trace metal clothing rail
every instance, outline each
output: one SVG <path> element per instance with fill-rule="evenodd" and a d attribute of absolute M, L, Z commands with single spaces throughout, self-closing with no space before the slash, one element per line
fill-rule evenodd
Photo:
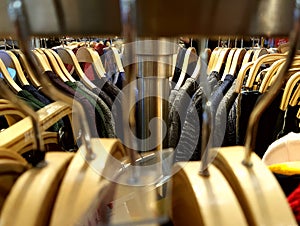
<path fill-rule="evenodd" d="M 219 36 L 223 35 L 242 36 L 256 35 L 279 36 L 286 36 L 292 28 L 294 0 L 254 0 L 250 1 L 246 0 L 173 0 L 135 0 L 136 7 L 137 35 L 140 37 L 172 37 L 181 35 L 200 36 Z M 31 34 L 36 36 L 63 35 L 68 35 L 72 36 L 79 35 L 83 36 L 100 35 L 122 35 L 122 14 L 119 0 L 34 0 L 24 0 L 25 7 L 29 22 Z M 7 10 L 9 1 L 0 1 L 0 36 L 14 36 L 14 27 L 8 16 Z"/>

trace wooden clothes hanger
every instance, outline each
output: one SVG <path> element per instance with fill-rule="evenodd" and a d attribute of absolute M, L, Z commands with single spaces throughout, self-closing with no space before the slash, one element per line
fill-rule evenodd
<path fill-rule="evenodd" d="M 249 51 L 248 49 L 243 59 L 242 66 L 246 64 L 247 63 L 252 61 L 253 53 L 254 55 L 254 50 L 253 49 L 249 49 Z"/>
<path fill-rule="evenodd" d="M 268 73 L 265 76 L 262 82 L 260 92 L 265 92 L 269 86 L 273 83 L 274 79 L 276 79 L 276 76 L 278 73 L 282 68 L 285 61 L 284 59 L 280 60 L 279 60 L 273 63 L 269 69 Z M 290 65 L 289 73 L 293 74 L 294 73 L 298 71 L 299 71 L 300 65 L 300 60 L 299 56 L 296 56 L 293 61 L 291 67 Z"/>
<path fill-rule="evenodd" d="M 26 170 L 30 169 L 30 165 L 28 164 L 24 158 L 10 150 L 2 148 L 0 148 L 0 182 L 1 186 L 0 199 L 0 213 L 2 210 L 2 208 L 8 195 L 16 181 Z"/>
<path fill-rule="evenodd" d="M 9 73 L 5 65 L 1 59 L 0 60 L 0 72 L 2 73 L 3 77 L 7 84 L 11 89 L 14 93 L 18 93 L 18 92 L 22 91 L 22 90 L 12 78 Z"/>
<path fill-rule="evenodd" d="M 8 149 L 14 150 L 15 152 L 22 153 L 24 152 L 24 148 L 29 145 L 32 145 L 34 137 L 28 135 L 32 133 L 32 125 L 31 120 L 28 116 L 12 125 L 8 128 L 0 133 L 0 147 L 4 147 Z M 52 103 L 37 111 L 37 113 L 39 116 L 39 123 L 41 127 L 44 131 L 51 127 L 52 125 L 65 116 L 69 116 L 71 122 L 72 113 L 72 109 L 67 105 L 60 101 L 57 101 Z M 48 137 L 51 135 L 52 140 L 54 134 L 56 138 L 58 133 L 45 133 L 45 136 Z M 24 139 L 24 134 L 27 135 L 27 139 Z"/>
<path fill-rule="evenodd" d="M 261 56 L 267 54 L 268 54 L 268 52 L 266 48 L 258 48 L 260 49 L 256 49 L 254 50 L 253 59 L 251 60 L 255 61 Z"/>
<path fill-rule="evenodd" d="M 51 65 L 51 69 L 55 72 L 62 81 L 65 82 L 69 81 L 69 80 L 65 75 L 58 64 L 55 58 L 50 52 L 46 51 L 45 52 L 40 49 L 39 51 L 37 48 L 37 53 L 38 51 L 40 55 L 43 55 L 44 54 L 47 58 Z M 40 59 L 39 55 L 35 52 L 37 57 L 39 57 Z"/>
<path fill-rule="evenodd" d="M 51 226 L 61 225 L 70 226 L 76 225 L 84 214 L 86 213 L 90 206 L 97 198 L 99 191 L 109 183 L 102 175 L 110 176 L 119 169 L 121 169 L 121 161 L 125 158 L 126 154 L 124 149 L 119 140 L 115 139 L 92 139 L 92 146 L 98 158 L 87 162 L 84 156 L 86 151 L 84 147 L 80 147 L 69 166 L 60 187 L 54 206 L 50 222 Z"/>
<path fill-rule="evenodd" d="M 191 54 L 196 54 L 195 48 L 193 47 L 189 47 L 186 51 L 184 58 L 183 63 L 181 70 L 181 72 L 178 80 L 174 88 L 175 90 L 179 90 L 182 85 L 183 85 L 184 79 L 185 79 L 188 68 L 188 67 L 190 60 Z"/>
<path fill-rule="evenodd" d="M 231 48 L 229 52 L 226 60 L 225 67 L 222 78 L 221 79 L 223 82 L 226 76 L 229 72 L 232 62 L 234 55 L 237 49 L 238 48 Z"/>
<path fill-rule="evenodd" d="M 223 65 L 225 62 L 228 54 L 230 50 L 230 48 L 222 48 L 217 59 L 216 58 L 217 62 L 215 64 L 214 68 L 213 66 L 213 71 L 215 71 L 219 73 L 220 73 L 221 70 Z"/>
<path fill-rule="evenodd" d="M 11 51 L 13 52 L 13 53 L 19 56 L 19 60 L 21 64 L 23 69 L 25 70 L 27 74 L 27 78 L 29 79 L 33 86 L 37 87 L 35 88 L 40 88 L 41 86 L 40 82 L 39 82 L 28 63 L 26 58 L 22 52 L 22 51 L 15 49 Z"/>
<path fill-rule="evenodd" d="M 298 83 L 300 79 L 300 72 L 296 72 L 289 78 L 286 84 L 282 98 L 280 106 L 281 111 L 282 110 L 286 110 L 289 103 L 291 106 L 295 106 L 298 104 L 299 94 L 300 94 L 299 89 Z M 293 95 L 292 94 L 292 93 L 295 88 L 296 87 L 297 87 Z"/>
<path fill-rule="evenodd" d="M 212 51 L 208 64 L 207 69 L 207 73 L 208 75 L 212 72 L 217 60 L 216 59 L 218 58 L 220 50 L 221 50 L 221 47 L 217 47 Z"/>
<path fill-rule="evenodd" d="M 0 57 L 7 68 L 8 67 L 13 68 L 16 70 L 16 74 L 22 86 L 27 85 L 29 85 L 29 83 L 27 80 L 26 76 L 25 76 L 22 68 L 19 61 L 15 55 L 10 51 L 6 51 L 0 50 Z"/>
<path fill-rule="evenodd" d="M 117 68 L 119 72 L 125 72 L 124 68 L 123 67 L 123 63 L 122 65 L 120 54 L 119 54 L 117 49 L 115 48 L 117 47 L 110 46 L 109 48 L 112 50 L 114 57 Z"/>
<path fill-rule="evenodd" d="M 181 163 L 176 163 L 173 167 L 173 172 L 174 174 L 171 180 L 172 184 L 171 193 L 171 218 L 174 225 L 251 225 L 246 218 L 246 213 L 243 212 L 235 194 L 227 181 L 219 170 L 212 164 L 209 168 L 209 176 L 203 176 L 199 175 L 199 170 L 200 162 L 183 162 Z"/>
<path fill-rule="evenodd" d="M 95 50 L 89 47 L 81 47 L 77 50 L 76 55 L 78 62 L 89 63 L 91 63 L 94 67 L 96 73 L 99 78 L 107 77 L 105 75 L 106 73 L 103 64 L 99 55 Z"/>
<path fill-rule="evenodd" d="M 67 48 L 64 48 L 60 47 L 56 49 L 58 53 L 59 56 L 63 62 L 63 63 L 71 65 L 73 65 L 77 74 L 85 85 L 91 89 L 96 88 L 96 84 L 95 86 L 87 77 L 81 68 L 77 59 L 76 56 L 73 51 Z"/>
<path fill-rule="evenodd" d="M 247 51 L 243 48 L 238 48 L 235 52 L 230 68 L 229 73 L 230 74 L 234 76 L 235 76 L 236 72 L 242 64 L 242 61 L 246 52 Z"/>
<path fill-rule="evenodd" d="M 28 170 L 20 176 L 12 188 L 4 204 L 1 214 L 1 225 L 11 225 L 28 225 L 37 226 L 48 225 L 52 208 L 54 204 L 56 195 L 67 168 L 74 154 L 65 152 L 48 152 L 46 156 L 47 165 L 41 168 L 33 168 Z M 14 213 L 14 217 L 10 217 L 12 213 Z"/>
<path fill-rule="evenodd" d="M 255 80 L 256 76 L 257 75 L 259 71 L 261 66 L 264 64 L 271 64 L 275 62 L 277 60 L 285 58 L 285 55 L 283 54 L 267 54 L 260 57 L 256 60 L 255 60 L 253 65 L 250 70 L 248 78 L 245 85 L 246 88 L 251 89 Z"/>
<path fill-rule="evenodd" d="M 71 75 L 66 68 L 58 54 L 53 50 L 52 49 L 48 49 L 42 48 L 42 51 L 45 52 L 46 55 L 49 56 L 52 54 L 57 62 L 58 65 L 62 71 L 69 81 L 74 82 L 76 81 Z"/>
<path fill-rule="evenodd" d="M 244 64 L 239 71 L 236 81 L 236 87 L 235 91 L 236 93 L 240 93 L 242 89 L 244 81 L 244 79 L 248 70 L 253 66 L 254 62 L 249 62 L 245 64 Z"/>

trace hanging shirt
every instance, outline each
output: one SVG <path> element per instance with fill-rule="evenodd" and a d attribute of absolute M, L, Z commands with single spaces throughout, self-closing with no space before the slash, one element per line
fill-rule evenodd
<path fill-rule="evenodd" d="M 258 98 L 258 97 L 262 94 L 257 91 L 243 91 L 238 95 L 237 116 L 237 122 L 236 126 L 237 134 L 237 145 L 244 145 L 246 133 L 250 116 L 251 113 L 254 108 L 255 105 Z"/>
<path fill-rule="evenodd" d="M 186 119 L 183 124 L 183 126 L 180 138 L 178 144 L 175 149 L 174 158 L 174 162 L 185 161 L 190 161 L 188 160 L 195 161 L 200 160 L 201 152 L 200 154 L 201 147 L 202 129 L 202 115 L 203 111 L 202 108 L 203 102 L 206 102 L 202 87 L 199 87 L 196 91 L 192 98 L 192 102 L 190 104 L 187 109 L 188 109 Z"/>
<path fill-rule="evenodd" d="M 194 94 L 198 87 L 198 85 L 197 81 L 192 78 L 189 78 L 181 88 L 176 96 L 173 104 L 169 113 L 169 124 L 168 129 L 169 127 L 168 136 L 168 143 L 169 147 L 175 148 L 176 147 L 179 140 L 182 127 L 184 120 L 185 120 L 186 112 L 191 101 L 191 98 L 193 94 Z"/>
<path fill-rule="evenodd" d="M 36 98 L 41 102 L 46 105 L 50 104 L 53 101 L 51 101 L 46 97 L 39 92 L 34 86 L 30 85 L 26 85 L 22 86 L 23 91 L 24 90 L 27 90 L 29 92 Z"/>
<path fill-rule="evenodd" d="M 122 106 L 122 100 L 123 94 L 121 90 L 110 81 L 108 79 L 104 78 L 98 78 L 93 81 L 93 82 L 98 88 L 92 90 L 96 95 L 99 90 L 100 89 L 106 93 L 112 101 L 113 105 L 110 109 L 111 109 L 115 124 L 115 130 L 117 137 L 123 141 L 124 137 L 123 132 L 123 120 L 122 111 L 123 113 Z"/>
<path fill-rule="evenodd" d="M 91 134 L 92 137 L 99 137 L 98 134 L 95 121 L 95 111 L 94 107 L 93 107 L 85 97 L 78 92 L 77 93 L 70 87 L 66 84 L 51 71 L 46 71 L 45 74 L 58 89 L 62 91 L 69 96 L 74 98 L 81 104 L 86 115 L 87 121 Z"/>
<path fill-rule="evenodd" d="M 299 125 L 300 121 L 297 117 L 299 106 L 291 106 L 289 105 L 286 111 L 280 111 L 281 114 L 277 116 L 279 117 L 283 117 L 283 123 L 281 131 L 279 133 L 276 138 L 278 139 L 286 135 L 291 132 L 299 133 L 300 132 Z M 280 126 L 281 126 L 281 124 L 277 125 Z"/>
<path fill-rule="evenodd" d="M 115 134 L 114 123 L 112 114 L 110 110 L 104 102 L 104 101 L 91 91 L 82 84 L 81 82 L 77 81 L 75 83 L 77 86 L 79 88 L 92 97 L 97 103 L 101 109 L 103 113 L 104 119 L 104 125 L 106 129 L 108 138 L 115 138 Z"/>
<path fill-rule="evenodd" d="M 211 107 L 211 111 L 213 119 L 213 144 L 212 142 L 213 147 L 220 147 L 222 144 L 225 132 L 227 118 L 227 114 L 219 114 L 217 118 L 216 116 L 219 105 L 222 100 L 224 96 L 230 88 L 231 87 L 234 80 L 235 79 L 233 75 L 227 74 L 224 80 L 214 92 L 211 98 L 210 97 Z"/>
<path fill-rule="evenodd" d="M 105 126 L 105 122 L 104 115 L 100 107 L 97 103 L 91 96 L 86 93 L 81 89 L 74 83 L 69 81 L 66 81 L 65 84 L 66 84 L 76 91 L 76 95 L 78 93 L 85 97 L 90 103 L 93 107 L 95 112 L 95 117 L 91 119 L 89 117 L 88 120 L 95 120 L 96 124 L 97 132 L 98 130 L 98 135 L 100 138 L 104 138 L 108 136 L 107 134 L 108 134 Z"/>

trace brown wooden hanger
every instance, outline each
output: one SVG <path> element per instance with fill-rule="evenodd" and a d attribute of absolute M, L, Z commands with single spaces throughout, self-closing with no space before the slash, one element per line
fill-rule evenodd
<path fill-rule="evenodd" d="M 73 65 L 75 70 L 77 74 L 80 78 L 83 83 L 88 87 L 92 89 L 97 87 L 87 78 L 87 77 L 81 68 L 77 59 L 76 56 L 72 50 L 65 47 L 66 48 L 64 48 L 61 47 L 56 49 L 58 53 L 59 56 L 63 62 L 63 63 L 71 65 Z"/>
<path fill-rule="evenodd" d="M 21 63 L 22 67 L 27 74 L 27 78 L 30 80 L 31 84 L 37 88 L 40 88 L 41 86 L 40 82 L 39 82 L 28 63 L 26 58 L 24 54 L 20 50 L 16 49 L 15 49 L 11 51 L 15 54 L 18 54 L 20 63 Z"/>
<path fill-rule="evenodd" d="M 81 47 L 77 50 L 76 55 L 78 62 L 89 63 L 91 63 L 93 66 L 98 77 L 101 78 L 105 77 L 105 73 L 106 73 L 102 62 L 100 57 L 97 52 L 93 49 L 89 47 Z"/>
<path fill-rule="evenodd" d="M 26 76 L 25 76 L 22 68 L 19 61 L 15 55 L 10 51 L 8 51 L 0 50 L 0 57 L 7 68 L 9 68 L 7 67 L 13 68 L 16 70 L 16 74 L 22 86 L 27 85 L 29 85 L 29 83 L 27 80 Z"/>
<path fill-rule="evenodd" d="M 55 59 L 56 60 L 58 65 L 65 76 L 69 81 L 74 82 L 76 81 L 68 71 L 62 61 L 58 54 L 54 51 L 55 50 L 42 48 L 41 49 L 50 59 L 51 57 L 51 53 Z"/>
<path fill-rule="evenodd" d="M 259 71 L 261 66 L 264 64 L 271 64 L 275 62 L 277 60 L 282 59 L 286 57 L 286 55 L 282 54 L 267 54 L 260 57 L 256 60 L 254 61 L 254 65 L 251 67 L 248 78 L 245 85 L 246 88 L 251 89 L 255 80 L 256 76 L 257 75 Z"/>
<path fill-rule="evenodd" d="M 102 175 L 112 175 L 122 168 L 121 161 L 125 158 L 126 154 L 124 149 L 119 140 L 115 139 L 92 139 L 92 146 L 97 155 L 97 159 L 89 161 L 85 159 L 86 150 L 81 146 L 71 162 L 61 184 L 54 206 L 49 226 L 63 225 L 68 226 L 75 225 L 87 211 L 90 206 L 97 199 L 99 192 L 109 183 Z"/>
<path fill-rule="evenodd" d="M 179 90 L 180 88 L 183 84 L 184 79 L 185 79 L 188 67 L 190 60 L 191 54 L 195 54 L 196 52 L 194 47 L 189 47 L 186 51 L 184 58 L 183 63 L 181 70 L 181 72 L 178 80 L 174 88 L 175 90 Z"/>
<path fill-rule="evenodd" d="M 2 73 L 3 77 L 7 84 L 11 89 L 14 93 L 18 93 L 18 92 L 22 91 L 22 90 L 12 78 L 9 73 L 5 65 L 1 59 L 0 60 L 0 72 Z"/>
<path fill-rule="evenodd" d="M 243 59 L 242 66 L 246 64 L 247 63 L 252 61 L 253 53 L 254 55 L 254 50 L 253 49 L 249 49 L 249 51 L 248 49 Z"/>

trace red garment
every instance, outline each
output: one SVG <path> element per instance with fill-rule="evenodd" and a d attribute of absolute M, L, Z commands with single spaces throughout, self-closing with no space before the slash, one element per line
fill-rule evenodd
<path fill-rule="evenodd" d="M 300 224 L 300 184 L 288 197 L 287 199 L 292 210 L 296 219 L 298 224 Z"/>

